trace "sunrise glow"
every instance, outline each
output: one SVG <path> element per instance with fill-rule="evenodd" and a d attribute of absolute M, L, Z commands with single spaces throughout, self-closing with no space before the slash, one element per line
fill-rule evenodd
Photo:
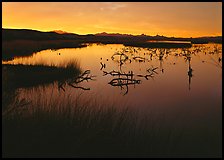
<path fill-rule="evenodd" d="M 154 2 L 99 2 L 65 2 L 67 3 L 58 2 L 3 2 L 2 21 L 2 28 L 31 29 L 42 31 L 62 30 L 62 31 L 80 34 L 92 34 L 104 32 L 111 33 L 120 33 L 137 35 L 141 34 L 154 35 L 160 34 L 159 35 L 179 37 L 189 37 L 212 36 L 220 36 L 222 33 L 222 2 L 205 2 L 201 3 L 187 2 L 174 3 Z"/>

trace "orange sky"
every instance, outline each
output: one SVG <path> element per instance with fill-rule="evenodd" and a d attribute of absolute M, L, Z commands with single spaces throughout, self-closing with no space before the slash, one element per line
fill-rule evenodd
<path fill-rule="evenodd" d="M 5 28 L 33 29 L 43 31 L 61 30 L 74 33 L 83 34 L 93 34 L 101 32 L 115 33 L 140 34 L 155 35 L 157 34 L 166 36 L 185 37 L 214 36 L 222 35 L 222 2 L 166 2 L 168 3 L 162 2 L 2 2 L 2 27 Z"/>

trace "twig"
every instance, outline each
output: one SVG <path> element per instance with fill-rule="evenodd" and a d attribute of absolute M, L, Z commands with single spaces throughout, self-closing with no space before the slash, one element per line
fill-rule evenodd
<path fill-rule="evenodd" d="M 71 84 L 68 84 L 74 88 L 79 88 L 85 90 L 90 90 L 90 88 L 86 88 L 78 86 L 75 86 Z"/>

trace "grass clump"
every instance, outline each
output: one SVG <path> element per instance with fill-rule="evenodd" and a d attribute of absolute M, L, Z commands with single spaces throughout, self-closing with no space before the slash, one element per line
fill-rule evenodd
<path fill-rule="evenodd" d="M 69 63 L 63 67 L 53 66 L 46 66 L 41 64 L 37 65 L 26 65 L 20 64 L 16 65 L 8 64 L 2 64 L 2 68 L 3 84 L 4 85 L 11 88 L 28 87 L 37 85 L 42 84 L 51 83 L 55 81 L 61 81 L 78 76 L 81 72 L 81 70 L 77 62 L 71 62 Z"/>

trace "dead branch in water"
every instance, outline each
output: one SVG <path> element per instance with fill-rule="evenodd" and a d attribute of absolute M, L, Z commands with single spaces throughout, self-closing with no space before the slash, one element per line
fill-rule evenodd
<path fill-rule="evenodd" d="M 101 62 L 100 61 L 101 67 L 100 71 L 101 70 L 104 68 L 106 68 L 106 64 L 104 64 Z"/>
<path fill-rule="evenodd" d="M 126 78 L 114 78 L 116 79 L 112 79 L 108 84 L 111 84 L 113 86 L 118 86 L 129 85 L 136 84 L 140 84 L 141 80 L 130 79 Z"/>
<path fill-rule="evenodd" d="M 103 71 L 103 76 L 108 75 L 115 76 L 119 78 L 115 78 L 111 80 L 108 84 L 110 84 L 112 86 L 116 86 L 120 87 L 121 90 L 125 88 L 123 87 L 126 87 L 126 90 L 124 94 L 122 95 L 126 95 L 128 92 L 128 85 L 131 85 L 140 84 L 141 80 L 139 80 L 133 79 L 134 75 L 133 71 L 129 71 L 128 73 L 123 73 L 119 71 L 113 71 L 115 70 L 108 72 L 107 71 Z"/>
<path fill-rule="evenodd" d="M 90 75 L 90 70 L 87 70 L 85 71 L 80 75 L 78 77 L 74 77 L 73 79 L 69 81 L 65 81 L 58 83 L 58 87 L 59 91 L 61 88 L 64 92 L 65 90 L 63 86 L 65 86 L 67 84 L 72 87 L 75 88 L 79 88 L 85 90 L 90 90 L 90 88 L 86 88 L 79 86 L 77 86 L 78 84 L 84 81 L 88 81 L 87 82 L 90 80 L 96 80 L 92 78 L 97 76 Z"/>
<path fill-rule="evenodd" d="M 112 61 L 113 60 L 116 59 L 113 57 L 118 56 L 120 56 L 120 60 L 122 56 L 123 57 L 125 58 L 121 60 L 129 59 L 128 58 L 128 56 L 126 54 L 117 52 L 115 53 L 111 56 Z"/>
<path fill-rule="evenodd" d="M 134 75 L 132 71 L 129 71 L 129 73 L 122 73 L 118 71 L 114 71 L 114 70 L 110 72 L 103 71 L 104 75 L 103 76 L 107 75 L 108 74 L 112 75 L 113 76 L 134 76 Z"/>
<path fill-rule="evenodd" d="M 136 75 L 139 77 L 144 77 L 147 81 L 149 76 L 150 78 L 151 76 L 151 78 L 155 75 L 152 73 L 148 75 Z"/>
<path fill-rule="evenodd" d="M 67 84 L 73 87 L 74 88 L 79 88 L 85 90 L 90 90 L 90 88 L 86 88 L 78 86 L 75 86 L 71 84 Z"/>
<path fill-rule="evenodd" d="M 59 83 L 58 81 L 58 90 L 60 91 L 61 88 L 65 93 L 65 90 L 63 86 L 64 85 L 65 85 L 64 81 L 63 83 Z"/>
<path fill-rule="evenodd" d="M 136 56 L 132 58 L 137 61 L 142 62 L 146 60 L 144 57 Z"/>
<path fill-rule="evenodd" d="M 159 68 L 157 67 L 153 68 L 155 67 L 153 67 L 146 70 L 150 73 L 154 73 L 158 74 L 155 70 Z"/>

